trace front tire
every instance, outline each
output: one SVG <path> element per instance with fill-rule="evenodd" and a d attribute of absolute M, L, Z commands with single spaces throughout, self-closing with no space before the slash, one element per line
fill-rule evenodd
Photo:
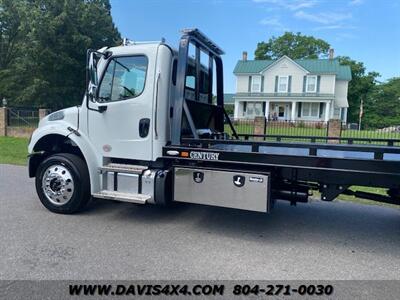
<path fill-rule="evenodd" d="M 53 155 L 45 159 L 38 167 L 35 180 L 36 190 L 42 204 L 49 210 L 55 213 L 70 214 L 75 213 L 85 208 L 90 199 L 90 181 L 88 169 L 84 161 L 79 157 L 75 155 L 67 153 Z"/>

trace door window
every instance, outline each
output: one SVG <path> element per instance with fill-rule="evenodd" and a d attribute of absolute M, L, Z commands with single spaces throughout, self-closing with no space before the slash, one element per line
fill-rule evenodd
<path fill-rule="evenodd" d="M 122 57 L 112 58 L 103 77 L 99 90 L 98 98 L 100 102 L 110 102 L 123 100 L 137 97 L 143 92 L 145 84 L 148 61 L 145 56 L 135 56 L 131 57 Z"/>
<path fill-rule="evenodd" d="M 285 117 L 285 107 L 283 106 L 279 106 L 278 111 L 278 117 L 282 118 Z"/>

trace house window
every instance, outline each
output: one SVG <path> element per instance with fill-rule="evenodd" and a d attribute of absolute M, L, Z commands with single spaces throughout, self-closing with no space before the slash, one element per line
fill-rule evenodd
<path fill-rule="evenodd" d="M 263 103 L 261 102 L 247 102 L 245 106 L 244 112 L 244 116 L 248 118 L 252 118 L 258 116 L 262 116 L 263 114 Z"/>
<path fill-rule="evenodd" d="M 252 77 L 251 92 L 261 92 L 261 76 L 254 76 Z"/>
<path fill-rule="evenodd" d="M 311 93 L 315 93 L 317 89 L 317 76 L 313 76 L 315 75 L 311 76 L 307 76 L 306 88 L 306 92 Z"/>
<path fill-rule="evenodd" d="M 307 118 L 319 118 L 320 107 L 320 103 L 316 103 L 307 102 L 303 103 L 302 104 L 302 117 Z"/>
<path fill-rule="evenodd" d="M 288 90 L 288 76 L 279 76 L 278 88 L 278 92 L 287 92 Z"/>

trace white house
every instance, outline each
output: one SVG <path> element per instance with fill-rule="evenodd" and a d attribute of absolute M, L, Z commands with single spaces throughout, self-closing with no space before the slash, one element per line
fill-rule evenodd
<path fill-rule="evenodd" d="M 257 116 L 264 116 L 271 120 L 294 121 L 298 120 L 309 121 L 327 121 L 331 119 L 339 119 L 346 123 L 347 117 L 348 102 L 347 97 L 348 83 L 351 79 L 351 71 L 349 66 L 340 65 L 339 61 L 333 58 L 333 51 L 330 51 L 330 59 L 305 59 L 293 60 L 286 55 L 276 60 L 247 60 L 247 53 L 243 51 L 243 59 L 238 62 L 234 70 L 236 77 L 236 86 L 234 119 L 253 118 Z"/>

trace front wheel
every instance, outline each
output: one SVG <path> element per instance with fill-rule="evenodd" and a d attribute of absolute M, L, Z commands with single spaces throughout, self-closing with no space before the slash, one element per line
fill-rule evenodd
<path fill-rule="evenodd" d="M 45 159 L 40 165 L 36 174 L 36 189 L 41 202 L 46 208 L 55 213 L 70 214 L 80 211 L 86 206 L 90 199 L 90 182 L 88 170 L 84 161 L 79 157 L 75 155 L 67 153 L 53 155 Z"/>

